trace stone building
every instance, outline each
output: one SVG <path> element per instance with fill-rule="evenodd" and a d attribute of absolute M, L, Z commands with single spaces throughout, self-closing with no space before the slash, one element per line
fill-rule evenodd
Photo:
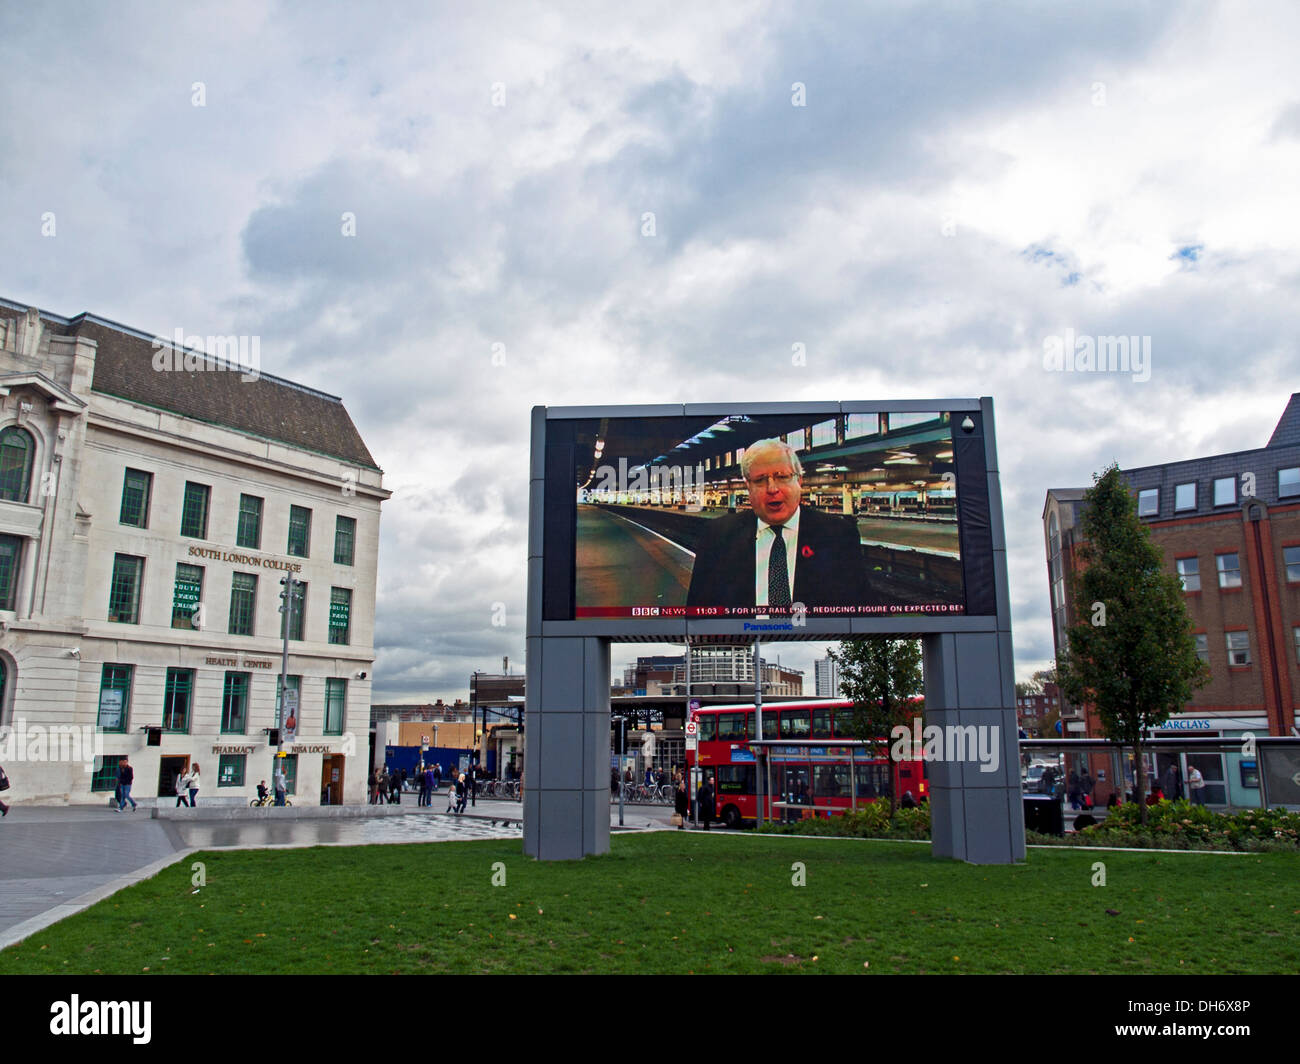
<path fill-rule="evenodd" d="M 299 803 L 364 801 L 380 506 L 388 496 L 380 471 L 339 398 L 258 372 L 245 337 L 190 338 L 179 345 L 89 314 L 66 318 L 0 299 L 0 724 L 6 725 L 0 750 L 16 802 L 102 801 L 113 792 L 117 761 L 127 755 L 134 769 L 136 798 L 170 797 L 177 773 L 201 764 L 200 802 L 244 803 L 272 773 L 272 728 L 285 730 L 286 773 Z M 302 590 L 288 617 L 288 713 L 281 715 L 282 583 L 291 572 Z M 201 354 L 215 340 L 226 358 Z"/>

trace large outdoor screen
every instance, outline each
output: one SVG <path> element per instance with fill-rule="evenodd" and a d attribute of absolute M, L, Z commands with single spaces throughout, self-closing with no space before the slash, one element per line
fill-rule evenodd
<path fill-rule="evenodd" d="M 547 421 L 546 494 L 546 557 L 572 559 L 561 580 L 548 579 L 545 613 L 548 619 L 823 617 L 992 613 L 991 598 L 968 602 L 969 566 L 963 564 L 963 534 L 987 556 L 988 504 L 982 440 L 966 439 L 974 424 L 966 411 L 927 410 L 852 412 L 816 409 L 811 412 L 748 415 L 578 418 Z M 962 443 L 966 454 L 979 461 L 962 470 Z"/>

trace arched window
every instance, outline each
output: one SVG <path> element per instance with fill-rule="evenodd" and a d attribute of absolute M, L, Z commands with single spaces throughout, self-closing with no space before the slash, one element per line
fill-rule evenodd
<path fill-rule="evenodd" d="M 5 710 L 5 700 L 7 685 L 7 669 L 4 660 L 0 656 L 0 723 L 8 724 L 8 716 Z"/>
<path fill-rule="evenodd" d="M 35 449 L 33 438 L 23 429 L 11 427 L 0 432 L 0 500 L 22 502 L 28 502 Z"/>

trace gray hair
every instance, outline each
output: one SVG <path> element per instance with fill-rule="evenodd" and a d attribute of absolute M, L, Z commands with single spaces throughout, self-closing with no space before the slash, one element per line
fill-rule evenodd
<path fill-rule="evenodd" d="M 761 448 L 775 449 L 781 451 L 787 459 L 797 478 L 802 481 L 804 471 L 795 449 L 788 444 L 776 438 L 769 438 L 756 441 L 744 450 L 740 463 L 742 476 L 747 480 L 754 460 L 753 456 L 755 451 Z"/>

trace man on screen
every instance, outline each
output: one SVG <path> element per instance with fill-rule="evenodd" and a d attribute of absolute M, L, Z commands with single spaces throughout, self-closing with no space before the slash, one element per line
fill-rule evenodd
<path fill-rule="evenodd" d="M 826 515 L 801 504 L 803 471 L 795 450 L 778 439 L 766 439 L 749 446 L 741 459 L 741 471 L 747 483 L 752 511 L 710 520 L 697 548 L 687 600 L 687 607 L 759 607 L 790 608 L 795 602 L 806 606 L 854 606 L 866 602 L 867 588 L 855 518 Z"/>

